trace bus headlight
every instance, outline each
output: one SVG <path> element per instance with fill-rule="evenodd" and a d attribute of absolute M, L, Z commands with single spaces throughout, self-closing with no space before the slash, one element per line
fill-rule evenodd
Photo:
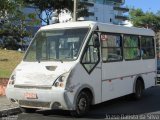
<path fill-rule="evenodd" d="M 70 73 L 65 73 L 61 75 L 55 80 L 55 83 L 54 81 L 53 86 L 58 87 L 64 87 L 68 76 L 69 74 Z"/>
<path fill-rule="evenodd" d="M 15 79 L 16 79 L 16 75 L 17 74 L 13 73 L 10 78 L 8 84 L 10 85 L 14 85 Z"/>

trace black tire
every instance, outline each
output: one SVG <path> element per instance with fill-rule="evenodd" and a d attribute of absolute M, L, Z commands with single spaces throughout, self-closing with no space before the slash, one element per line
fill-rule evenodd
<path fill-rule="evenodd" d="M 143 82 L 139 80 L 137 80 L 136 83 L 135 89 L 135 93 L 133 95 L 134 99 L 137 100 L 141 99 L 143 95 L 144 87 Z"/>
<path fill-rule="evenodd" d="M 84 92 L 82 91 L 78 96 L 76 102 L 76 104 L 75 109 L 77 110 L 71 111 L 71 115 L 75 117 L 82 117 L 83 116 L 89 111 L 91 103 L 92 98 L 89 92 Z"/>
<path fill-rule="evenodd" d="M 36 109 L 32 108 L 24 108 L 22 107 L 20 108 L 23 113 L 35 113 L 36 111 Z"/>

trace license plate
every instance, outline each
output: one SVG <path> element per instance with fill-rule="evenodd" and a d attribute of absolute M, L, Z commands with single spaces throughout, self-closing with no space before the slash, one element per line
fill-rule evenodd
<path fill-rule="evenodd" d="M 24 94 L 25 98 L 30 99 L 38 99 L 38 97 L 36 93 L 26 93 Z"/>

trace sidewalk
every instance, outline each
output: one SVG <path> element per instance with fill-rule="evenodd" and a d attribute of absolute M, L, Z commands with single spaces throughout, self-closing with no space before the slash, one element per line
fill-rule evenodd
<path fill-rule="evenodd" d="M 9 116 L 7 115 L 17 114 L 21 112 L 20 107 L 19 109 L 18 105 L 12 103 L 5 97 L 7 96 L 0 96 L 0 117 Z"/>
<path fill-rule="evenodd" d="M 0 118 L 6 116 L 14 114 L 17 114 L 21 112 L 18 106 L 18 105 L 12 103 L 6 98 L 5 93 L 5 89 L 8 81 L 6 80 L 2 80 L 1 78 L 0 83 Z"/>
<path fill-rule="evenodd" d="M 4 96 L 5 94 L 5 90 L 8 82 L 8 78 L 0 78 L 0 96 Z"/>

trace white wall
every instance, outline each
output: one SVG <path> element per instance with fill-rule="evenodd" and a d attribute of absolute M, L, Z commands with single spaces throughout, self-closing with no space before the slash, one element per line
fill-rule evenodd
<path fill-rule="evenodd" d="M 114 7 L 114 4 L 104 4 L 94 3 L 94 6 L 92 7 L 88 7 L 88 11 L 94 13 L 94 16 L 93 16 L 86 17 L 83 19 L 88 20 L 100 22 L 107 23 L 117 23 L 117 24 L 122 22 L 124 21 L 115 19 L 115 15 L 123 15 L 123 12 L 121 11 L 115 11 L 113 7 Z"/>

